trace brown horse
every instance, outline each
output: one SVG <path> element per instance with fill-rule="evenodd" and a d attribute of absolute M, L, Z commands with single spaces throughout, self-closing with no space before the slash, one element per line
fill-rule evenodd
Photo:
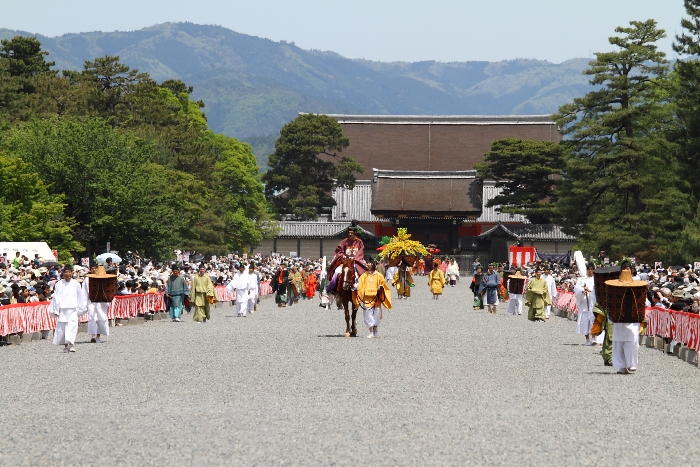
<path fill-rule="evenodd" d="M 337 301 L 344 309 L 346 325 L 346 330 L 345 337 L 354 337 L 357 335 L 356 320 L 356 316 L 358 309 L 353 300 L 353 287 L 355 280 L 355 276 L 354 259 L 350 257 L 344 257 L 341 261 L 342 268 L 340 276 L 338 280 L 337 293 L 338 291 Z M 350 322 L 350 310 L 348 304 L 350 304 L 352 311 L 352 326 Z"/>

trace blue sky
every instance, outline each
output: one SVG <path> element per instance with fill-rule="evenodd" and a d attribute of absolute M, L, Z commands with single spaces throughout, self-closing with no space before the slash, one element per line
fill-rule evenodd
<path fill-rule="evenodd" d="M 363 58 L 382 61 L 418 61 L 425 60 L 456 61 L 479 60 L 495 61 L 518 58 L 533 58 L 559 62 L 576 57 L 588 57 L 592 52 L 613 50 L 607 41 L 617 26 L 626 25 L 632 20 L 655 19 L 667 32 L 668 38 L 659 43 L 659 48 L 674 58 L 671 46 L 673 36 L 680 31 L 680 20 L 685 13 L 682 0 L 364 0 L 188 0 L 122 0 L 115 2 L 88 0 L 2 0 L 0 11 L 0 27 L 54 36 L 69 33 L 96 31 L 134 30 L 165 22 L 188 21 L 201 24 L 217 24 L 245 34 L 293 42 L 305 49 L 331 50 L 349 58 Z"/>

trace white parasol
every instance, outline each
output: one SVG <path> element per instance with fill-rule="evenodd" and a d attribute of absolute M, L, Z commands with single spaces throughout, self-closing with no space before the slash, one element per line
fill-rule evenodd
<path fill-rule="evenodd" d="M 102 254 L 101 254 L 96 257 L 96 261 L 100 264 L 105 264 L 108 258 L 111 258 L 113 263 L 121 263 L 122 259 L 117 255 L 112 253 L 104 253 Z"/>

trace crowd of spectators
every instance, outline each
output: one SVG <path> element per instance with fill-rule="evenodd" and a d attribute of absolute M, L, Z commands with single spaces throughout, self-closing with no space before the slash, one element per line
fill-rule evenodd
<path fill-rule="evenodd" d="M 45 262 L 37 255 L 31 260 L 18 252 L 12 259 L 5 255 L 0 258 L 0 306 L 17 303 L 26 303 L 50 300 L 55 283 L 61 279 L 63 265 L 53 262 Z M 233 254 L 225 257 L 218 257 L 209 261 L 189 261 L 177 262 L 181 269 L 181 274 L 190 285 L 199 267 L 203 263 L 214 285 L 225 286 L 232 280 L 240 264 L 253 265 L 261 283 L 268 281 L 283 262 L 291 270 L 302 272 L 304 276 L 314 274 L 320 279 L 323 259 L 316 260 L 278 255 L 263 256 L 258 254 L 249 256 Z M 113 264 L 113 273 L 117 274 L 119 295 L 162 292 L 171 273 L 173 261 L 163 262 L 139 261 Z M 89 267 L 74 265 L 74 278 L 80 282 L 89 272 Z"/>
<path fill-rule="evenodd" d="M 683 311 L 697 314 L 700 313 L 700 268 L 696 269 L 692 264 L 663 267 L 658 265 L 654 267 L 648 264 L 641 263 L 633 265 L 634 279 L 649 282 L 646 306 L 656 306 L 679 311 Z M 559 290 L 565 292 L 572 292 L 579 275 L 576 269 L 563 264 L 551 263 L 552 274 Z M 528 277 L 532 277 L 538 265 L 536 261 L 521 268 L 521 273 Z M 474 271 L 482 267 L 476 260 L 474 266 Z M 504 269 L 509 270 L 508 263 L 504 263 Z"/>

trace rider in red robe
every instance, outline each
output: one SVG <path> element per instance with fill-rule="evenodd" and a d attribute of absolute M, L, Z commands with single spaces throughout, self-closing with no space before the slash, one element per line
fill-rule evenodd
<path fill-rule="evenodd" d="M 358 277 L 368 269 L 364 261 L 364 244 L 362 240 L 356 236 L 356 228 L 352 225 L 348 230 L 348 237 L 340 242 L 335 251 L 335 255 L 328 270 L 328 279 L 331 280 L 335 273 L 337 268 L 340 264 L 340 262 L 344 256 L 352 257 L 355 261 L 356 277 Z"/>

